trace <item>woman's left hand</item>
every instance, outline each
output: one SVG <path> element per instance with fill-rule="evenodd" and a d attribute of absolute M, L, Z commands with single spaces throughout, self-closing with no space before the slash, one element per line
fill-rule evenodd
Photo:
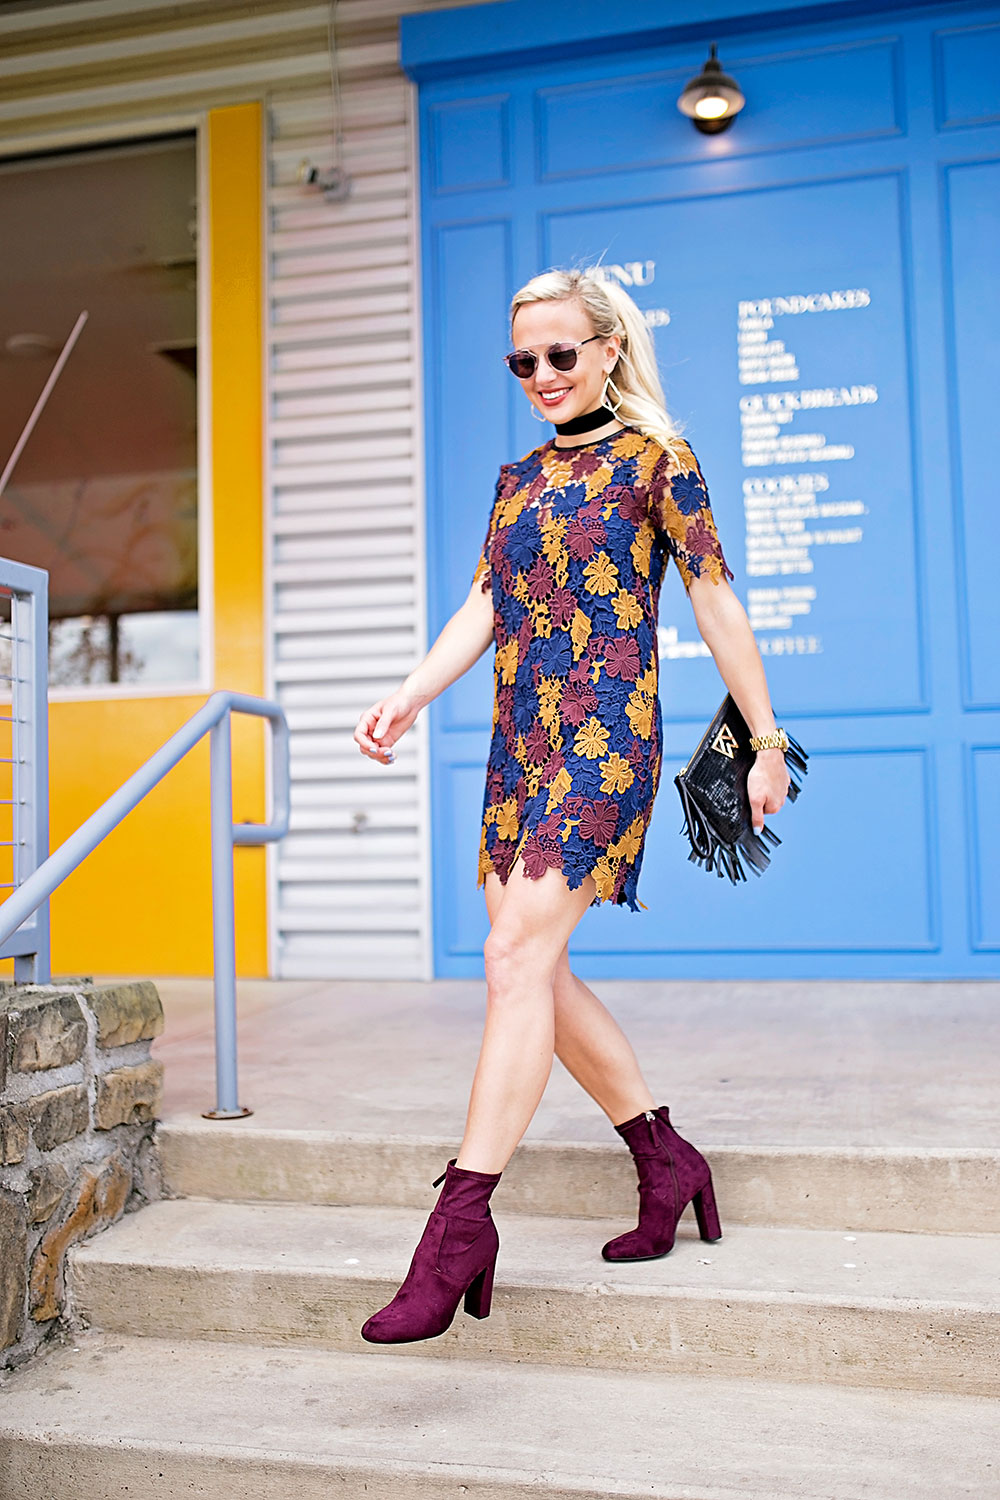
<path fill-rule="evenodd" d="M 757 751 L 755 762 L 748 774 L 748 791 L 754 830 L 759 833 L 764 823 L 764 815 L 777 813 L 785 802 L 790 779 L 783 752 L 779 749 Z"/>

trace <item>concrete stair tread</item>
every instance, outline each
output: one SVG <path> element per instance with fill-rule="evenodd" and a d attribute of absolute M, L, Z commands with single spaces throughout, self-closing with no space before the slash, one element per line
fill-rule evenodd
<path fill-rule="evenodd" d="M 877 1307 L 912 1302 L 935 1307 L 958 1306 L 1000 1311 L 1000 1238 L 993 1236 L 944 1236 L 727 1226 L 722 1203 L 723 1239 L 714 1245 L 701 1242 L 690 1206 L 684 1211 L 673 1253 L 659 1260 L 611 1265 L 600 1257 L 603 1242 L 632 1226 L 624 1220 L 561 1219 L 495 1212 L 502 1242 L 496 1278 L 499 1287 L 532 1287 L 595 1295 L 728 1296 Z M 340 1281 L 390 1282 L 403 1276 L 434 1197 L 426 1210 L 186 1200 L 162 1201 L 147 1208 L 73 1251 L 74 1263 L 84 1273 L 105 1266 L 270 1272 L 273 1276 L 319 1276 Z"/>
<path fill-rule="evenodd" d="M 913 1149 L 867 1147 L 713 1146 L 696 1134 L 696 1140 L 709 1159 L 726 1222 L 808 1228 L 923 1233 L 1000 1232 L 1000 1150 Z M 433 1138 L 353 1135 L 328 1131 L 267 1128 L 251 1119 L 233 1124 L 173 1120 L 158 1131 L 166 1178 L 178 1196 L 340 1205 L 371 1204 L 421 1208 L 428 1200 L 429 1185 L 456 1150 L 457 1142 Z M 622 1143 L 524 1140 L 504 1173 L 503 1209 L 564 1217 L 627 1218 L 635 1207 L 635 1173 Z"/>
<path fill-rule="evenodd" d="M 564 1369 L 549 1366 L 428 1360 L 397 1353 L 388 1367 L 380 1350 L 356 1354 L 276 1346 L 232 1345 L 87 1334 L 72 1345 L 54 1350 L 7 1378 L 0 1401 L 0 1494 L 72 1495 L 91 1500 L 141 1493 L 145 1500 L 178 1500 L 196 1493 L 208 1500 L 325 1500 L 331 1493 L 364 1494 L 367 1500 L 430 1500 L 461 1493 L 468 1500 L 514 1500 L 535 1495 L 551 1500 L 596 1500 L 600 1496 L 681 1500 L 936 1500 L 998 1494 L 996 1443 L 997 1403 L 986 1398 L 890 1390 L 850 1390 L 820 1385 Z"/>

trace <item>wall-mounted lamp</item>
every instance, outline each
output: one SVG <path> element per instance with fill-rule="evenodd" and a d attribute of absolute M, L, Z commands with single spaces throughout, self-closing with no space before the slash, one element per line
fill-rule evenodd
<path fill-rule="evenodd" d="M 745 104 L 745 97 L 734 79 L 723 72 L 717 58 L 716 43 L 710 45 L 710 55 L 699 75 L 688 82 L 677 102 L 679 110 L 691 118 L 699 131 L 708 134 L 718 133 L 728 128 Z"/>

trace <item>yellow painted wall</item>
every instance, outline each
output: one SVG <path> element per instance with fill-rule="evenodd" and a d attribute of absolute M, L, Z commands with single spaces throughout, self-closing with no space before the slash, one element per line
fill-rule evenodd
<path fill-rule="evenodd" d="M 260 104 L 250 103 L 211 111 L 207 120 L 208 192 L 200 220 L 209 245 L 212 493 L 214 600 L 201 600 L 214 617 L 213 686 L 258 694 L 264 692 L 265 634 L 263 556 L 264 516 L 263 454 L 262 113 Z M 207 739 L 169 775 L 58 891 L 51 902 L 53 973 L 203 975 L 211 972 L 211 900 Z M 51 847 L 55 848 L 203 703 L 203 695 L 52 703 L 50 710 Z M 236 848 L 237 972 L 250 976 L 267 974 L 265 849 Z M 234 819 L 260 821 L 265 817 L 265 733 L 263 723 L 236 717 L 233 723 Z"/>

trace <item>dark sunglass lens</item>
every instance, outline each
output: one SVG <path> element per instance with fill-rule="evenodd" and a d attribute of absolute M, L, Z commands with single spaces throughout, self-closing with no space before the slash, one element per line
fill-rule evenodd
<path fill-rule="evenodd" d="M 554 369 L 564 372 L 571 370 L 577 362 L 577 351 L 575 346 L 571 344 L 557 344 L 550 347 L 547 352 L 548 361 Z"/>
<path fill-rule="evenodd" d="M 536 358 L 532 353 L 516 351 L 506 356 L 506 361 L 513 374 L 519 379 L 528 379 L 534 372 L 536 365 Z"/>

